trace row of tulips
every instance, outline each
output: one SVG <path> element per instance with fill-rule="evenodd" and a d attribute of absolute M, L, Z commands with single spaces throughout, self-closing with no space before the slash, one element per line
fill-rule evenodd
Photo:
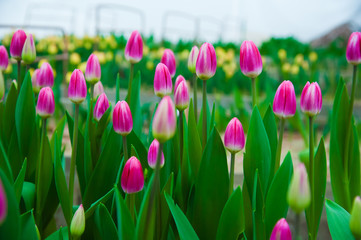
<path fill-rule="evenodd" d="M 28 65 L 35 60 L 36 54 L 31 34 L 18 30 L 13 37 L 10 54 L 18 63 L 18 80 L 13 82 L 0 108 L 0 227 L 0 237 L 6 239 L 171 239 L 293 239 L 286 219 L 289 206 L 296 215 L 294 238 L 301 238 L 300 219 L 305 212 L 308 239 L 316 239 L 323 207 L 326 206 L 328 224 L 333 239 L 361 239 L 361 231 L 360 168 L 360 156 L 357 133 L 352 117 L 357 67 L 361 62 L 361 33 L 352 33 L 346 52 L 346 59 L 355 67 L 350 101 L 344 82 L 340 81 L 333 105 L 331 133 L 330 162 L 331 182 L 335 202 L 325 200 L 327 167 L 324 140 L 320 140 L 315 153 L 314 119 L 322 110 L 322 96 L 320 86 L 315 82 L 306 84 L 300 98 L 300 109 L 309 119 L 309 152 L 306 160 L 293 166 L 290 152 L 281 162 L 282 141 L 286 120 L 294 116 L 298 107 L 292 81 L 283 81 L 277 90 L 272 105 L 262 118 L 257 107 L 256 79 L 262 71 L 262 57 L 253 41 L 244 41 L 240 51 L 240 66 L 242 73 L 251 79 L 253 110 L 246 140 L 241 122 L 234 117 L 227 126 L 223 142 L 215 126 L 214 109 L 210 111 L 207 101 L 206 82 L 215 75 L 217 63 L 215 50 L 211 43 L 205 43 L 198 49 L 195 45 L 189 55 L 188 68 L 194 75 L 194 81 L 201 80 L 203 85 L 203 100 L 198 122 L 197 104 L 192 102 L 186 80 L 180 74 L 172 87 L 175 70 L 174 55 L 171 50 L 166 50 L 154 73 L 154 93 L 161 99 L 155 110 L 147 141 L 142 142 L 139 137 L 144 128 L 140 113 L 140 73 L 133 77 L 134 65 L 142 59 L 143 42 L 139 33 L 134 30 L 126 46 L 125 57 L 130 63 L 130 74 L 128 94 L 124 101 L 119 100 L 119 79 L 117 79 L 116 102 L 113 110 L 100 82 L 101 70 L 98 58 L 93 53 L 88 59 L 85 74 L 79 69 L 73 70 L 68 87 L 68 97 L 74 104 L 73 118 L 68 112 L 59 120 L 50 141 L 47 132 L 47 120 L 52 117 L 55 107 L 53 90 L 54 77 L 50 64 L 44 63 L 31 77 L 29 73 L 21 80 L 21 61 Z M 66 120 L 72 145 L 68 182 L 64 168 L 66 164 L 62 142 Z M 244 150 L 243 166 L 244 178 L 242 187 L 234 188 L 235 154 Z M 56 228 L 54 215 L 60 204 L 67 227 Z M 83 127 L 79 122 L 79 107 L 88 98 L 87 117 Z M 0 47 L 0 64 L 2 71 L 8 63 L 7 51 Z M 228 172 L 226 148 L 231 153 L 230 170 Z M 79 184 L 80 198 L 74 190 L 77 176 Z M 277 129 L 275 115 L 279 118 L 279 135 Z"/>

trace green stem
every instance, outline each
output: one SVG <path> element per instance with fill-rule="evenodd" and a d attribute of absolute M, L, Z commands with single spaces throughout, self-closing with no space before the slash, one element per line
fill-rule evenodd
<path fill-rule="evenodd" d="M 309 168 L 309 172 L 308 174 L 310 183 L 311 191 L 311 206 L 310 204 L 311 210 L 311 215 L 310 220 L 312 224 L 309 225 L 312 226 L 313 226 L 314 220 L 314 208 L 315 204 L 314 197 L 315 196 L 314 191 L 315 182 L 314 175 L 314 140 L 313 121 L 313 117 L 310 116 L 309 119 Z M 309 236 L 313 236 L 311 238 L 315 237 L 312 235 L 315 233 L 310 232 L 310 228 L 309 231 Z"/>
<path fill-rule="evenodd" d="M 193 92 L 194 98 L 193 96 L 194 100 L 193 98 L 194 104 L 194 113 L 196 122 L 198 122 L 198 114 L 197 105 L 198 107 L 197 102 L 197 76 L 198 75 L 194 74 L 193 85 Z"/>
<path fill-rule="evenodd" d="M 280 127 L 279 138 L 277 148 L 275 163 L 274 169 L 274 173 L 275 175 L 280 165 L 281 153 L 282 149 L 283 135 L 284 131 L 285 119 L 281 118 L 280 121 Z"/>
<path fill-rule="evenodd" d="M 184 132 L 183 127 L 183 111 L 179 111 L 179 117 L 180 133 L 180 166 L 182 166 L 183 156 L 183 141 L 184 135 L 183 130 Z"/>
<path fill-rule="evenodd" d="M 135 217 L 135 194 L 137 193 L 130 193 L 132 194 L 128 194 L 129 202 L 129 209 L 131 217 L 134 223 L 136 223 L 135 220 L 136 220 Z"/>
<path fill-rule="evenodd" d="M 120 97 L 119 91 L 120 89 L 120 81 L 119 76 L 120 70 L 119 72 L 116 79 L 116 99 L 115 103 L 117 103 L 119 101 Z"/>
<path fill-rule="evenodd" d="M 74 185 L 75 171 L 77 154 L 78 132 L 78 122 L 79 108 L 79 104 L 75 104 L 74 124 L 73 133 L 73 142 L 71 160 L 70 166 L 69 185 L 69 199 L 71 208 L 72 210 L 73 202 Z M 71 214 L 72 216 L 72 212 L 71 210 Z"/>
<path fill-rule="evenodd" d="M 203 114 L 203 123 L 202 121 L 203 129 L 203 139 L 202 143 L 203 149 L 205 148 L 207 141 L 207 85 L 206 87 L 207 81 L 205 80 L 203 80 L 203 100 L 202 104 L 203 110 L 202 108 Z"/>
<path fill-rule="evenodd" d="M 123 146 L 124 160 L 124 165 L 128 159 L 128 155 L 127 142 L 126 136 L 121 137 L 123 138 Z"/>
<path fill-rule="evenodd" d="M 297 240 L 301 239 L 300 232 L 300 214 L 296 214 L 295 217 L 295 240 Z"/>
<path fill-rule="evenodd" d="M 234 173 L 235 157 L 235 153 L 231 153 L 231 160 L 230 173 L 230 177 L 229 192 L 229 196 L 233 193 L 234 187 Z"/>
<path fill-rule="evenodd" d="M 257 104 L 257 96 L 256 87 L 256 83 L 255 78 L 251 78 L 252 84 L 252 103 L 254 108 Z"/>
<path fill-rule="evenodd" d="M 21 72 L 21 60 L 17 60 L 17 72 L 18 80 L 17 78 L 18 82 L 18 91 L 19 93 L 22 85 Z"/>
<path fill-rule="evenodd" d="M 134 68 L 134 64 L 131 64 L 130 67 L 129 83 L 128 88 L 128 95 L 127 97 L 129 106 L 131 104 L 131 100 L 132 86 L 133 76 Z"/>

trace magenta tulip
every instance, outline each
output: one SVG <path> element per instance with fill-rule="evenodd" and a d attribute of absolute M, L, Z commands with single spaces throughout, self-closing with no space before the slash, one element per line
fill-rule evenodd
<path fill-rule="evenodd" d="M 322 109 L 322 95 L 321 90 L 317 82 L 312 82 L 314 83 L 307 82 L 302 92 L 300 102 L 301 110 L 307 115 L 312 117 L 320 113 Z"/>
<path fill-rule="evenodd" d="M 53 70 L 51 66 L 48 62 L 44 62 L 41 66 L 40 68 L 40 72 L 38 78 L 38 83 L 40 87 L 52 87 L 54 84 L 54 75 Z"/>
<path fill-rule="evenodd" d="M 186 82 L 185 81 L 185 79 L 182 75 L 178 75 L 178 78 L 177 76 L 176 81 L 174 87 L 174 93 L 175 93 L 177 88 L 182 81 Z"/>
<path fill-rule="evenodd" d="M 133 156 L 126 163 L 123 170 L 121 178 L 121 186 L 124 192 L 128 194 L 134 193 L 138 192 L 142 190 L 144 185 L 144 177 L 141 163 L 140 162 L 137 158 Z"/>
<path fill-rule="evenodd" d="M 353 32 L 350 36 L 348 42 L 346 50 L 346 58 L 349 63 L 355 65 L 357 65 L 361 63 L 361 32 Z"/>
<path fill-rule="evenodd" d="M 196 64 L 199 52 L 199 50 L 197 46 L 193 46 L 193 47 L 189 55 L 188 60 L 188 68 L 190 72 L 194 74 L 195 72 L 196 74 Z"/>
<path fill-rule="evenodd" d="M 97 56 L 94 53 L 90 55 L 87 61 L 86 67 L 85 76 L 86 81 L 90 83 L 90 84 L 94 84 L 100 80 L 101 76 L 101 69 L 99 61 Z"/>
<path fill-rule="evenodd" d="M 200 48 L 196 63 L 196 73 L 198 77 L 202 80 L 207 80 L 215 75 L 216 70 L 217 66 L 217 62 L 215 50 L 212 44 L 208 43 L 204 43 Z"/>
<path fill-rule="evenodd" d="M 286 219 L 283 218 L 279 220 L 274 227 L 272 232 L 271 235 L 270 240 L 292 240 L 292 236 L 290 228 L 286 220 Z"/>
<path fill-rule="evenodd" d="M 176 62 L 175 57 L 173 51 L 169 49 L 165 49 L 163 55 L 161 59 L 161 63 L 165 64 L 167 66 L 169 71 L 172 78 L 175 76 L 176 68 Z"/>
<path fill-rule="evenodd" d="M 104 88 L 100 80 L 99 82 L 97 82 L 94 86 L 94 93 L 93 98 L 97 98 L 99 96 L 103 93 L 105 93 Z"/>
<path fill-rule="evenodd" d="M 126 101 L 122 101 L 117 103 L 114 109 L 113 114 L 113 127 L 115 131 L 119 134 L 123 136 L 127 136 L 132 130 L 133 126 L 133 121 L 130 109 L 128 104 Z"/>
<path fill-rule="evenodd" d="M 234 154 L 240 151 L 244 148 L 245 144 L 245 137 L 243 127 L 241 123 L 238 119 L 239 118 L 234 117 L 229 123 L 227 126 L 225 133 L 224 140 L 224 144 L 227 150 Z"/>
<path fill-rule="evenodd" d="M 292 117 L 295 113 L 296 111 L 297 102 L 296 104 L 296 97 L 294 87 L 291 81 L 286 80 L 281 83 L 281 84 L 278 88 L 275 95 L 273 105 L 273 110 L 276 116 L 277 116 L 284 119 Z"/>
<path fill-rule="evenodd" d="M 126 45 L 125 50 L 125 58 L 132 64 L 138 63 L 142 58 L 143 54 L 143 41 L 141 36 L 139 32 L 135 30 L 136 31 L 133 31 Z"/>
<path fill-rule="evenodd" d="M 102 93 L 97 100 L 96 105 L 95 104 L 93 115 L 97 122 L 98 121 L 102 118 L 102 117 L 105 112 L 106 112 L 109 107 L 109 102 L 105 93 Z"/>
<path fill-rule="evenodd" d="M 28 34 L 28 35 L 24 44 L 22 51 L 22 59 L 26 64 L 30 64 L 34 62 L 36 58 L 36 51 L 33 36 L 32 34 Z"/>
<path fill-rule="evenodd" d="M 18 30 L 13 34 L 10 46 L 10 53 L 11 57 L 15 58 L 17 61 L 21 60 L 22 53 L 23 47 L 27 37 L 25 32 L 22 30 Z"/>
<path fill-rule="evenodd" d="M 153 137 L 159 141 L 160 143 L 164 143 L 166 141 L 170 139 L 174 136 L 176 128 L 176 120 L 175 107 L 172 100 L 169 96 L 165 96 L 161 101 L 158 106 L 153 119 L 152 128 Z"/>
<path fill-rule="evenodd" d="M 76 104 L 81 104 L 79 103 L 83 102 L 86 97 L 87 93 L 87 88 L 84 76 L 81 70 L 77 69 L 75 69 L 71 75 L 68 90 L 68 97 L 72 102 Z"/>
<path fill-rule="evenodd" d="M 162 97 L 167 96 L 165 95 L 170 95 L 172 91 L 172 81 L 171 76 L 168 69 L 166 65 L 162 63 L 159 63 L 156 68 L 155 72 L 154 81 L 154 91 L 157 96 Z"/>
<path fill-rule="evenodd" d="M 262 71 L 262 59 L 259 51 L 255 44 L 251 41 L 244 41 L 241 46 L 240 51 L 240 67 L 243 74 L 250 78 L 256 78 Z"/>
<path fill-rule="evenodd" d="M 148 155 L 148 163 L 151 168 L 155 169 L 156 167 L 157 159 L 159 148 L 159 143 L 157 139 L 154 139 L 151 144 L 149 148 Z M 163 167 L 164 163 L 164 154 L 162 151 L 161 156 L 160 167 Z"/>
<path fill-rule="evenodd" d="M 178 110 L 181 111 L 185 110 L 188 106 L 189 104 L 189 94 L 188 87 L 186 81 L 182 81 L 177 88 L 175 93 L 174 96 L 175 105 Z"/>
<path fill-rule="evenodd" d="M 40 90 L 37 103 L 36 110 L 40 117 L 44 118 L 48 118 L 49 117 L 54 113 L 55 107 L 54 95 L 52 89 L 49 87 L 45 87 Z"/>
<path fill-rule="evenodd" d="M 0 71 L 3 71 L 7 69 L 8 65 L 9 62 L 8 55 L 6 48 L 2 45 L 0 47 Z"/>
<path fill-rule="evenodd" d="M 5 220 L 7 216 L 8 206 L 7 202 L 7 198 L 5 190 L 1 180 L 0 178 L 0 227 Z"/>

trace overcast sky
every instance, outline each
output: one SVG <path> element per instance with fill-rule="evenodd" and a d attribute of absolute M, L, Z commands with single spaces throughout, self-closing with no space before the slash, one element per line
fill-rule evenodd
<path fill-rule="evenodd" d="M 338 25 L 352 20 L 359 24 L 361 23 L 361 0 L 355 0 L 214 0 L 181 0 L 177 1 L 171 0 L 136 0 L 128 1 L 122 0 L 116 1 L 108 0 L 49 0 L 41 2 L 36 2 L 28 0 L 0 0 L 0 24 L 22 24 L 26 22 L 30 24 L 57 25 L 64 27 L 67 31 L 81 36 L 85 34 L 93 35 L 95 31 L 95 9 L 99 9 L 99 3 L 114 3 L 139 9 L 146 23 L 143 25 L 139 15 L 117 9 L 113 7 L 100 11 L 100 26 L 104 29 L 119 29 L 120 31 L 132 29 L 139 29 L 146 35 L 153 33 L 160 39 L 164 34 L 167 38 L 176 39 L 180 38 L 191 39 L 197 34 L 201 40 L 214 41 L 220 37 L 224 40 L 240 41 L 245 38 L 260 41 L 271 36 L 294 36 L 302 41 L 309 41 L 327 32 Z M 198 16 L 200 20 L 199 29 L 195 26 L 194 16 Z M 167 20 L 163 17 L 167 13 L 172 12 Z"/>

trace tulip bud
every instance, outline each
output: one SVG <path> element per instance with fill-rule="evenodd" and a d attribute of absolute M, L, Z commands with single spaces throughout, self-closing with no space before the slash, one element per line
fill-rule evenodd
<path fill-rule="evenodd" d="M 161 63 L 165 64 L 168 68 L 170 74 L 172 78 L 174 77 L 176 70 L 176 64 L 175 57 L 173 51 L 169 49 L 165 49 L 163 55 L 161 59 Z"/>
<path fill-rule="evenodd" d="M 217 66 L 217 62 L 215 50 L 212 44 L 208 43 L 204 43 L 200 48 L 196 63 L 196 73 L 198 77 L 202 80 L 207 80 L 212 77 L 213 77 L 216 71 Z"/>
<path fill-rule="evenodd" d="M 95 103 L 94 111 L 93 115 L 97 122 L 98 121 L 102 118 L 102 117 L 105 112 L 106 112 L 109 107 L 109 102 L 105 93 L 102 93 L 97 100 L 96 105 Z"/>
<path fill-rule="evenodd" d="M 54 113 L 55 107 L 54 95 L 52 89 L 48 87 L 45 87 L 40 90 L 37 103 L 36 110 L 40 117 L 44 118 L 48 118 L 49 117 Z"/>
<path fill-rule="evenodd" d="M 38 78 L 38 85 L 41 87 L 52 87 L 54 84 L 54 75 L 53 70 L 51 66 L 48 62 L 44 62 L 41 66 L 40 68 L 40 72 Z"/>
<path fill-rule="evenodd" d="M 177 88 L 182 81 L 186 82 L 185 81 L 185 79 L 182 75 L 178 75 L 178 78 L 177 76 L 176 81 L 174 87 L 174 93 L 175 93 Z"/>
<path fill-rule="evenodd" d="M 182 111 L 186 109 L 188 107 L 189 103 L 189 93 L 187 83 L 184 81 L 182 81 L 177 88 L 177 89 L 174 95 L 174 99 L 176 108 L 180 111 Z"/>
<path fill-rule="evenodd" d="M 36 51 L 34 41 L 32 34 L 29 34 L 27 37 L 23 47 L 22 54 L 22 59 L 26 64 L 30 64 L 34 62 L 36 58 Z"/>
<path fill-rule="evenodd" d="M 118 102 L 115 107 L 113 113 L 113 125 L 114 131 L 123 136 L 127 136 L 132 130 L 133 126 L 133 121 L 130 109 L 128 103 L 125 101 L 118 101 Z"/>
<path fill-rule="evenodd" d="M 31 78 L 32 84 L 33 92 L 37 94 L 37 92 L 38 94 L 41 88 L 39 84 L 39 81 L 40 69 L 35 69 L 33 73 Z"/>
<path fill-rule="evenodd" d="M 309 205 L 311 201 L 310 187 L 309 184 L 307 172 L 304 164 L 303 163 L 299 163 L 294 170 L 294 173 L 288 190 L 287 199 L 289 205 L 293 211 L 297 214 L 298 214 L 305 210 Z"/>
<path fill-rule="evenodd" d="M 2 71 L 0 71 L 0 103 L 3 99 L 5 94 L 5 84 L 4 77 Z"/>
<path fill-rule="evenodd" d="M 160 102 L 154 115 L 152 126 L 153 137 L 159 141 L 160 143 L 164 143 L 166 141 L 170 139 L 174 136 L 176 128 L 176 119 L 175 108 L 173 102 L 169 96 L 165 96 Z"/>
<path fill-rule="evenodd" d="M 97 82 L 94 86 L 94 93 L 93 98 L 97 98 L 99 96 L 103 93 L 105 93 L 104 88 L 100 80 L 99 82 Z"/>
<path fill-rule="evenodd" d="M 279 220 L 274 227 L 272 232 L 271 235 L 270 240 L 292 240 L 292 236 L 290 228 L 286 220 L 286 219 L 283 218 Z"/>
<path fill-rule="evenodd" d="M 94 53 L 90 55 L 87 61 L 86 67 L 85 74 L 86 81 L 90 83 L 90 84 L 94 84 L 100 80 L 101 76 L 101 69 L 99 61 L 97 56 Z"/>
<path fill-rule="evenodd" d="M 140 162 L 137 158 L 133 156 L 127 161 L 124 167 L 121 178 L 121 186 L 124 192 L 128 194 L 134 193 L 138 192 L 142 190 L 144 185 L 144 177 L 141 163 Z"/>
<path fill-rule="evenodd" d="M 234 117 L 228 124 L 225 133 L 224 140 L 224 144 L 227 150 L 234 154 L 240 151 L 244 148 L 245 143 L 245 139 L 243 127 L 241 123 L 238 119 L 239 118 Z"/>
<path fill-rule="evenodd" d="M 312 82 L 314 83 L 307 82 L 302 92 L 300 102 L 301 110 L 307 115 L 311 117 L 316 115 L 320 113 L 322 108 L 322 95 L 321 90 L 317 82 Z"/>
<path fill-rule="evenodd" d="M 133 31 L 126 45 L 125 50 L 125 56 L 126 60 L 130 62 L 132 64 L 138 63 L 142 58 L 143 54 L 143 41 L 141 36 L 139 32 L 135 30 L 136 31 Z"/>
<path fill-rule="evenodd" d="M 156 68 L 155 72 L 154 81 L 154 91 L 156 95 L 162 98 L 163 97 L 167 95 L 170 95 L 172 91 L 172 80 L 168 69 L 167 66 L 162 63 L 159 63 Z"/>
<path fill-rule="evenodd" d="M 85 215 L 83 205 L 81 204 L 75 213 L 72 219 L 70 227 L 70 232 L 72 237 L 76 238 L 80 238 L 83 233 L 84 233 L 85 227 Z"/>
<path fill-rule="evenodd" d="M 196 63 L 199 52 L 199 50 L 197 46 L 193 46 L 193 47 L 189 55 L 188 62 L 188 68 L 190 72 L 194 74 L 195 72 L 196 74 Z"/>
<path fill-rule="evenodd" d="M 157 139 L 154 139 L 149 148 L 148 155 L 148 163 L 151 168 L 155 169 L 156 167 L 157 159 L 159 148 L 159 143 Z M 160 166 L 162 168 L 164 164 L 164 154 L 162 151 L 161 155 Z"/>
<path fill-rule="evenodd" d="M 75 69 L 71 75 L 69 83 L 68 92 L 68 97 L 72 102 L 76 104 L 81 104 L 79 103 L 83 102 L 86 97 L 87 93 L 87 88 L 84 76 L 81 70 L 77 69 Z"/>
<path fill-rule="evenodd" d="M 262 59 L 259 51 L 255 44 L 251 41 L 244 41 L 241 46 L 240 51 L 240 68 L 243 74 L 250 78 L 254 78 L 258 76 L 262 71 Z"/>
<path fill-rule="evenodd" d="M 346 50 L 346 58 L 349 63 L 355 65 L 357 65 L 361 63 L 361 32 L 353 32 L 350 36 L 348 42 Z"/>
<path fill-rule="evenodd" d="M 361 198 L 358 196 L 356 196 L 354 200 L 350 216 L 350 223 L 349 223 L 351 231 L 355 238 L 356 239 L 361 239 Z"/>
<path fill-rule="evenodd" d="M 24 44 L 26 39 L 26 35 L 24 31 L 22 30 L 18 30 L 13 34 L 10 46 L 10 53 L 11 57 L 15 58 L 17 61 L 21 60 L 22 52 Z"/>
<path fill-rule="evenodd" d="M 0 227 L 5 220 L 7 215 L 7 213 L 8 209 L 6 193 L 3 185 L 1 179 L 0 180 Z"/>
<path fill-rule="evenodd" d="M 275 95 L 273 105 L 273 110 L 276 116 L 277 116 L 284 119 L 292 117 L 295 113 L 296 111 L 297 102 L 296 104 L 296 97 L 294 87 L 291 81 L 286 80 L 281 83 L 281 84 L 278 88 Z"/>
<path fill-rule="evenodd" d="M 7 69 L 9 61 L 8 56 L 8 54 L 6 49 L 2 44 L 0 47 L 0 71 L 5 71 Z"/>

